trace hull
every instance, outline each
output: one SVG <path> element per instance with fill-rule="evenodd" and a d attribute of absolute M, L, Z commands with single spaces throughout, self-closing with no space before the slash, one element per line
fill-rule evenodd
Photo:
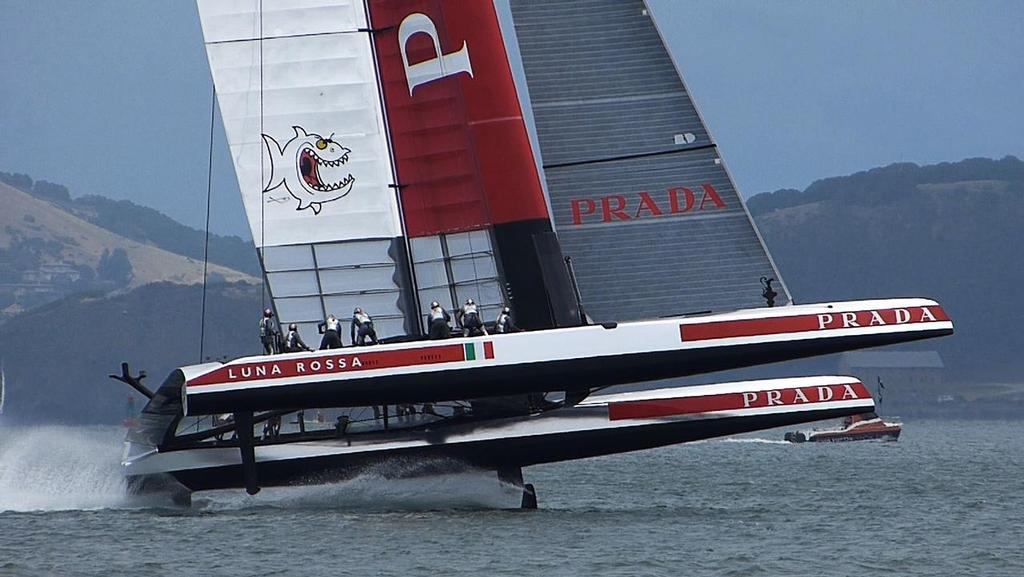
<path fill-rule="evenodd" d="M 902 427 L 900 423 L 886 422 L 879 418 L 862 420 L 842 428 L 833 430 L 824 430 L 802 431 L 786 433 L 785 440 L 796 443 L 809 442 L 839 442 L 862 441 L 882 441 L 893 442 L 897 441 L 901 433 Z"/>
<path fill-rule="evenodd" d="M 502 471 L 538 464 L 633 451 L 862 413 L 875 407 L 869 393 L 858 380 L 848 377 L 808 377 L 673 388 L 593 397 L 573 407 L 562 407 L 526 417 L 479 421 L 454 419 L 404 431 L 331 435 L 316 439 L 287 438 L 255 445 L 256 476 L 261 486 L 322 484 L 347 479 L 371 467 L 381 474 L 402 477 L 472 468 Z M 164 450 L 129 443 L 123 465 L 131 486 L 139 492 L 166 490 L 171 479 L 191 491 L 236 488 L 244 486 L 242 464 L 237 444 L 226 442 Z"/>
<path fill-rule="evenodd" d="M 225 364 L 218 363 L 181 368 L 184 376 L 184 414 L 193 415 L 324 406 L 333 407 L 428 402 L 594 388 L 672 378 L 952 334 L 953 324 L 936 302 L 924 299 L 892 299 L 744 310 L 731 313 L 557 329 L 465 339 L 454 339 L 238 359 Z"/>

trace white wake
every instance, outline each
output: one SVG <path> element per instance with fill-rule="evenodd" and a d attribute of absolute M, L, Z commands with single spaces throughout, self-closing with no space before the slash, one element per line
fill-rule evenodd
<path fill-rule="evenodd" d="M 120 468 L 124 431 L 121 427 L 69 427 L 65 426 L 9 427 L 0 426 L 0 512 L 87 510 L 118 508 L 163 507 L 170 505 L 167 499 L 132 498 L 128 496 Z M 255 496 L 249 496 L 241 489 L 195 493 L 193 497 L 193 509 L 210 511 L 235 510 L 256 507 L 307 508 L 331 508 L 361 510 L 493 509 L 518 507 L 521 493 L 518 489 L 499 483 L 494 472 L 473 471 L 445 474 L 430 474 L 408 478 L 393 478 L 428 468 L 434 471 L 445 469 L 445 463 L 392 463 L 381 465 L 347 481 L 333 484 L 274 488 L 265 488 Z"/>
<path fill-rule="evenodd" d="M 781 445 L 793 445 L 788 441 L 777 439 L 754 438 L 736 437 L 729 437 L 719 440 L 719 442 L 728 443 L 762 444 Z"/>
<path fill-rule="evenodd" d="M 432 474 L 407 478 L 394 478 L 396 468 L 404 465 L 393 463 L 386 463 L 346 481 L 321 485 L 263 488 L 256 496 L 249 496 L 242 490 L 212 491 L 193 494 L 193 508 L 209 510 L 232 510 L 252 507 L 309 508 L 321 509 L 325 508 L 364 511 L 420 511 L 425 510 L 517 508 L 522 496 L 520 489 L 499 482 L 494 472 L 480 471 L 468 471 L 456 473 Z"/>

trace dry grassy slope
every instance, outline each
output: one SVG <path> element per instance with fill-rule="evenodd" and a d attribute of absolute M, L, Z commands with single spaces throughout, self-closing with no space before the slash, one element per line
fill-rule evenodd
<path fill-rule="evenodd" d="M 153 246 L 142 244 L 115 234 L 79 218 L 50 203 L 0 183 L 0 247 L 9 247 L 14 236 L 60 242 L 62 248 L 60 258 L 53 261 L 96 267 L 104 250 L 124 249 L 132 265 L 134 274 L 131 288 L 163 280 L 186 285 L 201 282 L 203 277 L 203 263 Z M 228 281 L 257 282 L 254 277 L 226 267 L 211 264 L 208 272 L 221 274 Z"/>

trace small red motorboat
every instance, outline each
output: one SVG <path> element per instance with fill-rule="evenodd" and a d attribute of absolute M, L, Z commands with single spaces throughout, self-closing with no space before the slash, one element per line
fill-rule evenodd
<path fill-rule="evenodd" d="M 894 421 L 886 421 L 874 413 L 865 413 L 844 418 L 840 428 L 804 431 L 786 432 L 784 440 L 796 443 L 809 442 L 838 442 L 866 440 L 897 441 L 901 433 L 902 423 Z"/>

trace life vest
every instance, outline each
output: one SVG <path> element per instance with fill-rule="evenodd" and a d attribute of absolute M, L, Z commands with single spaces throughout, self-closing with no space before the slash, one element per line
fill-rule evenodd
<path fill-rule="evenodd" d="M 430 320 L 433 321 L 440 320 L 444 320 L 446 315 L 442 307 L 433 307 L 430 312 Z"/>
<path fill-rule="evenodd" d="M 340 320 L 336 319 L 328 319 L 326 323 L 326 330 L 333 331 L 340 334 Z"/>
<path fill-rule="evenodd" d="M 372 322 L 371 318 L 365 313 L 360 313 L 355 315 L 354 319 L 359 326 Z"/>
<path fill-rule="evenodd" d="M 275 325 L 274 327 L 273 319 L 268 317 L 263 317 L 260 321 L 260 336 L 263 337 L 271 335 L 276 334 Z"/>
<path fill-rule="evenodd" d="M 478 314 L 477 304 L 467 304 L 463 306 L 463 315 L 474 314 Z"/>

